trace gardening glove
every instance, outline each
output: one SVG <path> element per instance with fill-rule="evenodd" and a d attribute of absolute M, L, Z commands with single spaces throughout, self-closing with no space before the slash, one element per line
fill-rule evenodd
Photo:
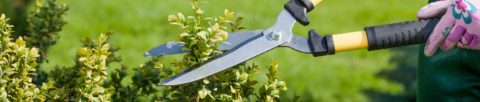
<path fill-rule="evenodd" d="M 430 35 L 426 44 L 424 52 L 426 56 L 432 56 L 440 45 L 442 50 L 447 50 L 451 49 L 456 45 L 462 48 L 473 49 L 480 50 L 480 15 L 478 7 L 480 7 L 480 0 L 441 0 L 429 4 L 420 9 L 417 14 L 417 18 L 423 19 L 435 17 L 439 15 L 444 14 L 439 22 L 434 29 L 431 35 Z"/>

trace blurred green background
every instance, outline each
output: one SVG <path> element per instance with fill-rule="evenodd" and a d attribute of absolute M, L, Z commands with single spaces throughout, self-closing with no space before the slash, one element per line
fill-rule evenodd
<path fill-rule="evenodd" d="M 288 48 L 277 48 L 253 59 L 249 63 L 254 62 L 265 68 L 272 60 L 276 60 L 279 64 L 281 79 L 287 82 L 288 88 L 287 93 L 282 94 L 282 100 L 287 101 L 292 100 L 294 96 L 300 96 L 300 101 L 349 102 L 372 101 L 415 101 L 415 73 L 417 50 L 416 45 L 388 50 L 371 51 L 361 50 L 338 53 L 332 56 L 317 57 L 315 58 L 310 55 L 297 52 Z M 136 1 L 128 0 L 63 0 L 71 8 L 66 17 L 68 23 L 60 33 L 61 37 L 57 44 L 51 48 L 47 57 L 49 62 L 41 66 L 44 70 L 48 70 L 56 65 L 69 66 L 74 64 L 72 59 L 81 44 L 79 40 L 83 37 L 90 37 L 94 38 L 101 33 L 110 31 L 115 32 L 111 40 L 114 46 L 123 47 L 119 52 L 125 64 L 130 67 L 136 66 L 145 62 L 151 58 L 143 57 L 143 53 L 156 46 L 177 39 L 179 28 L 168 24 L 167 16 L 179 12 L 188 15 L 192 15 L 190 0 L 140 0 Z M 326 0 L 309 13 L 311 22 L 309 26 L 296 25 L 293 30 L 296 35 L 307 36 L 308 29 L 314 29 L 323 34 L 334 33 L 342 33 L 362 30 L 363 27 L 404 21 L 415 20 L 416 11 L 428 2 L 426 0 Z M 237 15 L 244 17 L 243 25 L 247 30 L 264 29 L 274 24 L 277 15 L 288 0 L 200 0 L 205 2 L 202 7 L 206 12 L 205 16 L 215 17 L 223 15 L 224 9 L 228 9 Z M 0 12 L 6 13 L 11 18 L 17 29 L 23 29 L 21 19 L 24 9 L 4 9 L 20 6 L 31 6 L 31 4 L 21 4 L 7 2 L 13 0 L 1 0 Z M 166 64 L 182 55 L 164 56 Z M 264 73 L 258 73 L 259 80 L 265 80 Z"/>

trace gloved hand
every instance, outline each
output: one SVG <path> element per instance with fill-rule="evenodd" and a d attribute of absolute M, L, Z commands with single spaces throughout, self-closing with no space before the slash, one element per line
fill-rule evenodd
<path fill-rule="evenodd" d="M 469 49 L 473 49 L 480 50 L 480 8 L 480 0 L 442 0 L 435 2 L 431 3 L 425 6 L 418 11 L 417 16 L 419 19 L 431 18 L 445 13 L 439 22 L 434 29 L 431 35 L 430 35 L 426 44 L 424 52 L 426 56 L 432 56 L 440 45 L 442 50 L 447 50 L 451 49 L 456 45 L 460 47 L 464 47 Z"/>

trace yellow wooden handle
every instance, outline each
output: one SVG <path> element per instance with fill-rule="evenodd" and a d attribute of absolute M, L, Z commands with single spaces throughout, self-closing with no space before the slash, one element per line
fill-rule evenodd
<path fill-rule="evenodd" d="M 316 6 L 322 2 L 324 0 L 310 0 L 313 5 Z"/>
<path fill-rule="evenodd" d="M 335 53 L 346 51 L 354 50 L 356 49 L 367 48 L 368 46 L 368 41 L 367 36 L 365 31 L 356 31 L 358 32 L 353 32 L 340 34 L 336 34 L 332 35 L 332 37 L 335 49 Z"/>

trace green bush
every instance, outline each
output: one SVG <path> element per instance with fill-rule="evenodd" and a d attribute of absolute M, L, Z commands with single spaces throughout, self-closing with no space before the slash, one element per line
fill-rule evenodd
<path fill-rule="evenodd" d="M 16 102 L 21 101 L 31 101 L 36 100 L 38 93 L 40 92 L 36 85 L 32 83 L 32 77 L 36 75 L 35 73 L 37 64 L 36 61 L 38 57 L 38 48 L 30 48 L 26 47 L 26 42 L 20 37 L 14 41 L 10 37 L 12 33 L 12 25 L 7 24 L 8 20 L 3 13 L 0 17 L 0 71 L 0 101 L 12 101 Z"/>
<path fill-rule="evenodd" d="M 26 34 L 25 37 L 30 45 L 35 47 L 40 48 L 40 52 L 41 58 L 39 62 L 42 62 L 43 59 L 45 59 L 46 51 L 47 53 L 49 47 L 55 44 L 59 37 L 58 32 L 62 30 L 62 28 L 66 23 L 66 22 L 63 18 L 63 17 L 68 10 L 69 8 L 62 2 L 57 2 L 57 0 L 36 0 L 36 2 L 34 6 L 34 10 L 29 13 L 27 20 L 29 24 L 30 25 L 26 28 L 29 33 Z"/>

